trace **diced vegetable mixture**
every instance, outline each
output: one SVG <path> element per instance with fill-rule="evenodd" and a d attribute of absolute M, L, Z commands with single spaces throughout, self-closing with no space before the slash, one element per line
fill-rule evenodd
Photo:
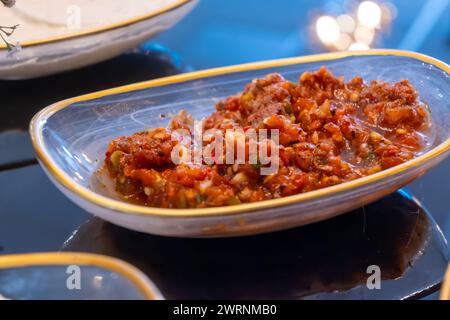
<path fill-rule="evenodd" d="M 249 129 L 279 129 L 278 170 L 270 175 L 261 175 L 262 165 L 258 163 L 230 164 L 182 163 L 176 164 L 172 161 L 171 152 L 179 142 L 171 138 L 173 131 L 181 128 L 193 132 L 191 117 L 184 111 L 173 118 L 167 128 L 157 128 L 118 138 L 111 142 L 106 152 L 105 166 L 115 183 L 117 191 L 127 199 L 149 206 L 169 208 L 195 208 L 232 205 L 283 197 L 318 189 L 363 177 L 400 164 L 413 158 L 425 147 L 429 118 L 425 105 L 420 102 L 416 91 L 408 80 L 403 80 L 393 84 L 377 81 L 365 83 L 361 77 L 356 77 L 347 82 L 341 77 L 336 77 L 323 66 L 318 72 L 304 72 L 296 83 L 286 80 L 279 74 L 269 74 L 265 78 L 255 79 L 245 87 L 244 91 L 221 101 L 216 105 L 216 111 L 203 121 L 203 130 L 214 128 L 223 131 L 240 128 L 244 133 Z"/>

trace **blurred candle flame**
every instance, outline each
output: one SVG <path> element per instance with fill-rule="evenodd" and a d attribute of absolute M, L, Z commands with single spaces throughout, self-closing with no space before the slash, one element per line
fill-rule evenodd
<path fill-rule="evenodd" d="M 335 17 L 328 15 L 323 15 L 318 17 L 315 22 L 315 31 L 318 39 L 322 45 L 331 50 L 361 50 L 368 49 L 373 45 L 378 33 L 384 28 L 388 28 L 392 20 L 396 15 L 396 8 L 392 3 L 388 2 L 378 3 L 374 1 L 362 1 L 353 9 L 347 8 L 347 10 L 353 10 L 354 12 L 343 13 Z"/>
<path fill-rule="evenodd" d="M 335 18 L 328 16 L 322 16 L 317 19 L 316 26 L 317 34 L 319 38 L 324 44 L 329 45 L 334 43 L 338 40 L 340 35 L 339 26 Z"/>

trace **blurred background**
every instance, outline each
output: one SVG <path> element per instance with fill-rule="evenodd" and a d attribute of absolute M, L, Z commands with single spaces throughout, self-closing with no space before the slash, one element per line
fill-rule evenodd
<path fill-rule="evenodd" d="M 310 54 L 338 50 L 352 50 L 370 48 L 392 48 L 416 51 L 433 56 L 446 62 L 450 62 L 450 0 L 398 0 L 376 1 L 338 0 L 214 0 L 201 0 L 191 14 L 174 27 L 152 41 L 161 44 L 178 53 L 184 61 L 195 69 L 200 69 L 246 62 Z"/>

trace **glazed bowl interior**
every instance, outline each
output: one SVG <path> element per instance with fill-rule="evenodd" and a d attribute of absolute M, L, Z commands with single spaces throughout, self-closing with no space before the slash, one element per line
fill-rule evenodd
<path fill-rule="evenodd" d="M 449 75 L 434 66 L 409 57 L 387 55 L 385 56 L 374 55 L 372 56 L 352 56 L 340 59 L 288 65 L 213 76 L 160 86 L 103 96 L 92 100 L 75 102 L 51 115 L 47 120 L 42 132 L 46 151 L 59 168 L 72 178 L 78 184 L 85 187 L 91 187 L 91 178 L 103 160 L 105 151 L 109 142 L 118 136 L 132 134 L 147 128 L 166 126 L 172 116 L 184 108 L 198 120 L 214 111 L 214 106 L 220 99 L 241 91 L 248 82 L 257 77 L 264 77 L 267 73 L 278 72 L 289 80 L 296 81 L 302 72 L 314 70 L 326 65 L 336 76 L 343 76 L 348 80 L 360 74 L 365 80 L 382 80 L 390 82 L 408 79 L 419 92 L 420 99 L 428 105 L 431 111 L 432 123 L 432 142 L 429 148 L 433 148 L 449 139 L 450 81 Z"/>

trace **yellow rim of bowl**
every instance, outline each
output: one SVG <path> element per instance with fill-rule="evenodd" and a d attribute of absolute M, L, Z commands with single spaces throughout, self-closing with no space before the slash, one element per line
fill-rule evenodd
<path fill-rule="evenodd" d="M 79 37 L 98 33 L 127 26 L 132 24 L 146 20 L 168 12 L 173 10 L 194 0 L 179 0 L 171 4 L 164 6 L 157 10 L 147 14 L 138 16 L 131 18 L 107 25 L 87 29 L 83 31 L 68 33 L 64 35 L 55 36 L 42 39 L 20 42 L 21 47 L 26 47 L 45 44 L 55 42 L 71 39 Z M 0 50 L 8 48 L 3 44 L 0 45 Z"/>
<path fill-rule="evenodd" d="M 443 283 L 441 288 L 440 293 L 439 299 L 442 300 L 450 300 L 450 264 L 448 265 L 447 271 L 444 277 Z"/>
<path fill-rule="evenodd" d="M 450 66 L 434 58 L 413 52 L 398 50 L 383 50 L 375 50 L 344 52 L 337 52 L 266 61 L 216 68 L 193 72 L 136 83 L 83 95 L 58 102 L 43 109 L 34 116 L 30 124 L 30 133 L 33 146 L 41 163 L 55 179 L 70 191 L 99 206 L 111 209 L 119 213 L 143 215 L 154 215 L 168 217 L 189 217 L 212 216 L 236 214 L 288 205 L 299 202 L 318 198 L 331 193 L 341 192 L 371 183 L 419 165 L 450 150 L 450 138 L 421 156 L 389 169 L 361 178 L 329 187 L 282 198 L 230 206 L 206 208 L 182 209 L 172 209 L 149 207 L 132 204 L 102 196 L 74 182 L 71 177 L 60 169 L 47 153 L 42 133 L 43 126 L 50 116 L 73 103 L 94 99 L 109 95 L 147 88 L 182 82 L 212 76 L 279 66 L 339 59 L 354 56 L 379 55 L 393 55 L 413 58 L 433 65 L 450 74 Z"/>
<path fill-rule="evenodd" d="M 0 269 L 16 268 L 38 266 L 63 265 L 71 265 L 94 266 L 113 271 L 123 276 L 137 287 L 145 299 L 152 300 L 160 299 L 161 295 L 155 287 L 143 273 L 135 267 L 128 263 L 118 259 L 102 255 L 85 253 L 71 252 L 44 252 L 42 253 L 0 255 Z"/>

